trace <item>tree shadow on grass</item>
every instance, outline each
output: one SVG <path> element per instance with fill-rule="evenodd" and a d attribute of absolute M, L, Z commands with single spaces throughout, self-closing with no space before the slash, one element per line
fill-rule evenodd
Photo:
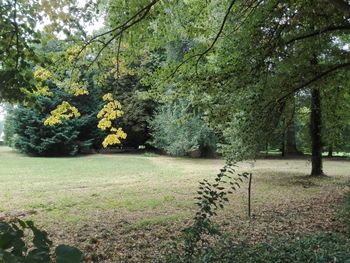
<path fill-rule="evenodd" d="M 336 178 L 332 176 L 321 176 L 317 177 L 315 176 L 305 175 L 305 173 L 297 173 L 283 172 L 279 171 L 278 174 L 272 173 L 270 176 L 268 172 L 264 172 L 262 176 L 261 180 L 267 181 L 269 184 L 282 187 L 297 187 L 299 186 L 304 188 L 319 187 L 325 184 L 326 183 L 334 183 Z"/>

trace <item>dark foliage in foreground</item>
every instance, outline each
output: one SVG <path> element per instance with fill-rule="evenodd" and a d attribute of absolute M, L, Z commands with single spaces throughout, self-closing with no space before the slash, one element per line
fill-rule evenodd
<path fill-rule="evenodd" d="M 11 223 L 4 222 L 0 222 L 0 263 L 76 263 L 80 263 L 83 254 L 76 248 L 64 245 L 60 245 L 56 247 L 54 255 L 55 259 L 53 261 L 51 252 L 52 242 L 50 241 L 46 232 L 40 230 L 34 226 L 33 222 L 17 220 Z M 25 238 L 28 234 L 28 231 L 32 232 L 32 243 L 28 245 L 25 241 Z"/>

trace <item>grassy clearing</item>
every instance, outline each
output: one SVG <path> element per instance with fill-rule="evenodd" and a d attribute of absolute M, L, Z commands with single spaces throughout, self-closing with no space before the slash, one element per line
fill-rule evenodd
<path fill-rule="evenodd" d="M 143 260 L 148 259 L 161 251 L 167 237 L 178 235 L 180 231 L 191 219 L 195 207 L 193 203 L 199 180 L 213 177 L 224 164 L 223 160 L 172 158 L 163 156 L 123 154 L 109 155 L 92 155 L 73 158 L 33 158 L 16 153 L 6 147 L 0 147 L 0 216 L 24 216 L 33 220 L 53 234 L 54 241 L 77 244 L 95 261 L 110 262 L 105 258 L 116 260 L 126 259 Z M 242 239 L 248 239 L 254 242 L 282 232 L 291 235 L 300 235 L 314 231 L 329 231 L 335 223 L 334 209 L 341 200 L 350 176 L 349 172 L 350 162 L 346 160 L 337 161 L 325 160 L 325 171 L 329 177 L 320 179 L 307 177 L 312 166 L 308 160 L 266 160 L 249 163 L 241 163 L 238 169 L 253 172 L 253 220 L 246 220 L 246 182 L 242 189 L 233 195 L 229 204 L 219 217 L 227 231 L 234 232 Z"/>
<path fill-rule="evenodd" d="M 190 172 L 184 166 L 189 167 L 194 163 L 190 160 L 174 160 L 164 157 L 145 157 L 141 155 L 95 155 L 73 158 L 31 158 L 13 152 L 7 148 L 1 148 L 0 157 L 0 187 L 1 191 L 0 202 L 0 212 L 15 213 L 28 211 L 37 212 L 32 217 L 42 222 L 59 219 L 65 221 L 86 221 L 98 211 L 102 212 L 117 209 L 126 213 L 160 210 L 171 207 L 171 209 L 180 211 L 184 208 L 192 206 L 192 194 L 199 180 L 216 172 L 221 165 L 222 161 L 207 161 L 201 160 L 199 165 Z"/>

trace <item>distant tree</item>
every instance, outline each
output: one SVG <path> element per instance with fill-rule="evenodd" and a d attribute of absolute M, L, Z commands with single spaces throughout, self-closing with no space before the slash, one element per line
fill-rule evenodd
<path fill-rule="evenodd" d="M 100 148 L 104 133 L 97 129 L 98 120 L 96 116 L 99 110 L 102 106 L 101 102 L 93 92 L 88 95 L 75 97 L 59 89 L 55 88 L 50 90 L 52 91 L 53 96 L 36 96 L 34 102 L 31 106 L 19 105 L 8 109 L 5 125 L 5 143 L 21 152 L 32 155 L 45 156 L 76 155 L 79 151 L 83 151 Z M 80 108 L 82 116 L 78 118 L 63 120 L 61 125 L 48 126 L 43 124 L 50 113 L 62 100 L 67 98 L 71 99 L 72 103 Z"/>
<path fill-rule="evenodd" d="M 321 110 L 322 92 L 337 83 L 330 83 L 334 76 L 345 75 L 341 81 L 338 77 L 337 82 L 344 84 L 349 77 L 347 70 L 350 66 L 348 50 L 343 47 L 348 41 L 349 22 L 346 16 L 350 7 L 349 1 L 257 1 L 218 1 L 179 1 L 175 3 L 155 0 L 153 1 L 110 1 L 109 12 L 110 30 L 93 38 L 91 42 L 96 43 L 107 36 L 111 39 L 108 43 L 100 43 L 102 49 L 114 40 L 128 46 L 130 52 L 121 52 L 120 55 L 133 59 L 138 59 L 153 50 L 165 48 L 166 44 L 181 39 L 192 39 L 194 44 L 183 53 L 176 62 L 165 64 L 152 75 L 154 89 L 162 96 L 166 95 L 170 84 L 176 90 L 176 94 L 187 94 L 194 106 L 202 109 L 207 115 L 212 125 L 221 130 L 226 138 L 226 144 L 223 148 L 225 154 L 238 159 L 254 158 L 266 144 L 269 135 L 278 127 L 282 117 L 285 113 L 288 100 L 297 94 L 310 93 L 310 136 L 312 143 L 312 176 L 322 175 L 322 115 Z"/>
<path fill-rule="evenodd" d="M 142 84 L 138 76 L 136 75 L 126 75 L 117 80 L 114 78 L 109 78 L 106 82 L 106 87 L 102 88 L 103 91 L 112 93 L 114 96 L 122 104 L 124 113 L 118 120 L 118 126 L 122 128 L 127 133 L 127 138 L 121 142 L 124 147 L 137 147 L 141 145 L 145 145 L 150 138 L 148 126 L 148 123 L 155 109 L 155 103 L 149 99 L 141 99 L 140 94 L 147 91 L 148 87 Z"/>
<path fill-rule="evenodd" d="M 0 120 L 0 135 L 1 137 L 4 127 L 4 121 L 2 120 Z"/>
<path fill-rule="evenodd" d="M 202 118 L 202 114 L 196 113 L 189 102 L 183 101 L 178 101 L 180 102 L 169 103 L 159 107 L 150 123 L 152 139 L 150 140 L 150 144 L 159 149 L 163 150 L 170 155 L 179 156 L 183 156 L 195 151 L 199 151 L 202 156 L 211 155 L 216 151 L 217 138 L 212 130 L 207 125 Z"/>
<path fill-rule="evenodd" d="M 349 151 L 350 127 L 350 92 L 345 85 L 334 85 L 334 86 L 322 92 L 322 96 L 326 98 L 321 105 L 323 113 L 322 120 L 324 124 L 324 128 L 322 131 L 322 135 L 324 142 L 324 151 L 328 152 L 328 156 L 331 157 L 333 156 L 333 152 L 340 151 Z"/>

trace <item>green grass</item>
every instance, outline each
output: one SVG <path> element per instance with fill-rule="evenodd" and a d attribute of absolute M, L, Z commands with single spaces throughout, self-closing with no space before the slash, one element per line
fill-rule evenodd
<path fill-rule="evenodd" d="M 144 152 L 143 155 L 145 157 L 159 157 L 160 155 L 156 153 L 152 152 Z"/>
<path fill-rule="evenodd" d="M 191 198 L 198 181 L 202 178 L 216 173 L 223 161 L 208 161 L 212 164 L 207 171 L 208 166 L 205 161 L 201 161 L 203 166 L 188 173 L 187 169 L 193 161 L 181 159 L 172 159 L 165 157 L 150 157 L 142 155 L 128 155 L 124 154 L 112 155 L 91 155 L 73 158 L 39 158 L 29 157 L 16 153 L 6 147 L 0 147 L 0 211 L 11 212 L 34 210 L 38 213 L 32 217 L 51 221 L 57 219 L 71 221 L 71 218 L 86 220 L 93 215 L 96 210 L 105 210 L 118 209 L 128 212 L 161 209 L 166 207 L 181 208 L 191 207 L 193 203 Z M 187 167 L 182 167 L 181 163 L 185 163 Z"/>
<path fill-rule="evenodd" d="M 223 160 L 171 158 L 169 157 L 128 154 L 106 155 L 91 155 L 72 158 L 42 158 L 28 157 L 13 151 L 6 147 L 0 147 L 0 212 L 14 212 L 32 210 L 38 212 L 31 217 L 52 221 L 58 219 L 70 221 L 88 220 L 96 211 L 119 210 L 127 215 L 134 212 L 148 211 L 148 219 L 152 219 L 151 211 L 186 214 L 193 206 L 193 199 L 199 180 L 214 176 L 223 164 Z M 299 185 L 303 185 L 303 176 L 307 174 L 311 165 L 305 160 L 260 160 L 252 167 L 248 164 L 242 164 L 240 169 L 252 170 L 254 174 L 254 181 L 258 187 L 258 194 L 264 194 L 258 202 L 268 201 L 273 195 L 279 195 L 282 190 L 285 196 L 291 196 L 295 194 L 295 189 L 301 190 Z M 333 182 L 344 181 L 348 162 L 328 161 L 325 166 L 326 172 L 333 176 L 329 180 Z M 319 192 L 320 188 L 311 188 L 307 192 Z M 280 176 L 285 177 L 282 181 Z"/>
<path fill-rule="evenodd" d="M 127 258 L 131 253 L 137 263 L 153 257 L 171 235 L 179 235 L 184 226 L 188 224 L 195 211 L 194 199 L 199 181 L 205 178 L 211 180 L 225 163 L 221 159 L 200 159 L 174 158 L 163 156 L 128 154 L 99 154 L 70 158 L 40 158 L 30 157 L 17 153 L 6 147 L 0 147 L 0 216 L 16 216 L 25 214 L 25 219 L 31 219 L 51 234 L 55 242 L 77 245 L 87 254 L 91 251 L 101 250 L 113 262 Z M 247 204 L 247 182 L 242 182 L 242 188 L 231 196 L 225 210 L 218 214 L 226 232 L 237 232 L 243 239 L 250 237 L 254 240 L 264 239 L 270 235 L 280 235 L 280 229 L 290 234 L 314 231 L 324 220 L 316 215 L 321 211 L 326 217 L 332 217 L 332 207 L 347 189 L 345 185 L 349 182 L 350 176 L 349 172 L 350 162 L 346 160 L 325 160 L 324 167 L 327 178 L 310 178 L 311 162 L 306 159 L 263 159 L 253 163 L 247 162 L 239 164 L 239 171 L 251 171 L 253 175 L 252 208 L 255 216 L 253 221 L 247 220 L 246 212 Z M 91 238 L 99 240 L 93 249 L 85 242 Z M 110 235 L 102 234 L 107 230 Z"/>

